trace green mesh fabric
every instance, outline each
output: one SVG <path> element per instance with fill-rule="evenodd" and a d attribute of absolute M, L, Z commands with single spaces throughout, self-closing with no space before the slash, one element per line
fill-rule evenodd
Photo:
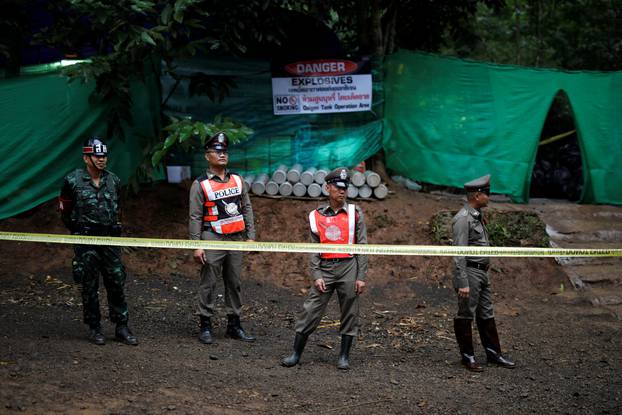
<path fill-rule="evenodd" d="M 488 173 L 492 174 L 492 191 L 509 195 L 514 201 L 525 202 L 529 199 L 530 181 L 541 131 L 548 111 L 555 96 L 561 89 L 568 95 L 574 114 L 582 157 L 584 181 L 582 202 L 622 204 L 622 170 L 618 164 L 622 158 L 622 134 L 619 111 L 622 105 L 622 73 L 572 72 L 480 63 L 401 50 L 387 59 L 384 88 L 386 97 L 383 144 L 389 169 L 409 178 L 435 184 L 461 187 L 464 182 Z"/>
<path fill-rule="evenodd" d="M 66 78 L 56 73 L 0 80 L 0 170 L 2 174 L 0 189 L 0 219 L 12 216 L 32 208 L 58 195 L 63 177 L 74 168 L 83 166 L 82 155 L 82 142 L 90 135 L 104 136 L 106 129 L 106 107 L 88 102 L 94 85 L 77 82 L 68 83 Z M 158 134 L 160 120 L 160 93 L 155 72 L 143 82 L 132 85 L 134 127 L 126 129 L 126 140 L 114 139 L 107 141 L 110 156 L 108 168 L 113 171 L 125 182 L 135 170 L 144 154 L 137 138 L 142 134 Z"/>

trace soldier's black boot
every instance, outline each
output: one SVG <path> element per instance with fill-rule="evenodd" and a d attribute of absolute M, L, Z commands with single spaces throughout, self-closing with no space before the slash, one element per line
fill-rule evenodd
<path fill-rule="evenodd" d="M 117 324 L 115 331 L 115 336 L 117 340 L 125 344 L 134 346 L 138 345 L 138 340 L 132 333 L 126 324 Z"/>
<path fill-rule="evenodd" d="M 89 341 L 96 345 L 104 345 L 105 343 L 105 337 L 102 332 L 100 324 L 95 326 L 90 326 L 88 337 Z"/>
<path fill-rule="evenodd" d="M 206 344 L 212 344 L 214 341 L 212 332 L 213 332 L 211 321 L 210 317 L 200 316 L 200 332 L 198 338 L 201 343 Z"/>
<path fill-rule="evenodd" d="M 337 365 L 337 368 L 343 370 L 349 370 L 349 355 L 353 340 L 355 336 L 342 335 L 341 340 L 341 347 L 340 354 Z"/>
<path fill-rule="evenodd" d="M 235 339 L 247 342 L 253 342 L 257 339 L 252 336 L 246 334 L 244 330 L 241 326 L 239 316 L 233 315 L 228 315 L 228 321 L 226 333 L 226 336 Z"/>
<path fill-rule="evenodd" d="M 285 367 L 290 367 L 294 366 L 299 363 L 300 358 L 307 342 L 308 336 L 300 333 L 296 333 L 293 349 L 293 353 L 289 356 L 281 360 L 281 365 Z"/>
<path fill-rule="evenodd" d="M 489 319 L 477 319 L 477 323 L 481 341 L 486 353 L 488 362 L 505 368 L 512 369 L 516 366 L 514 362 L 502 355 L 499 338 L 494 318 Z"/>
<path fill-rule="evenodd" d="M 478 372 L 483 371 L 482 367 L 477 363 L 474 356 L 472 336 L 472 320 L 455 318 L 454 321 L 454 330 L 461 356 L 461 364 L 471 371 Z"/>

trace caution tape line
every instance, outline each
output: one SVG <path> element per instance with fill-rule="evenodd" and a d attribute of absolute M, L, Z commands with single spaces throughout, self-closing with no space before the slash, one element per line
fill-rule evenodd
<path fill-rule="evenodd" d="M 361 244 L 357 245 L 275 242 L 250 242 L 165 239 L 117 237 L 47 234 L 6 232 L 0 232 L 0 240 L 20 242 L 34 242 L 68 244 L 117 246 L 128 247 L 221 250 L 271 252 L 302 253 L 341 253 L 383 255 L 450 256 L 505 257 L 622 257 L 622 249 L 588 249 L 542 248 L 488 247 L 458 246 L 395 245 Z"/>

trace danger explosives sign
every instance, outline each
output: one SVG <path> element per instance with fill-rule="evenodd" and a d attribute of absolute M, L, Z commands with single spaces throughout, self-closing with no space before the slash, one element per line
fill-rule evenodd
<path fill-rule="evenodd" d="M 273 107 L 275 115 L 369 111 L 372 103 L 372 79 L 370 65 L 367 59 L 356 62 L 344 59 L 318 59 L 313 60 L 279 63 L 273 63 L 272 72 Z"/>

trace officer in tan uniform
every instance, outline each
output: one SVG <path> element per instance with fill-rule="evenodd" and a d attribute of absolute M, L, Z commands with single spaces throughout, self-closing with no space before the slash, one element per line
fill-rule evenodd
<path fill-rule="evenodd" d="M 228 138 L 225 133 L 219 132 L 206 141 L 205 148 L 205 157 L 208 162 L 208 170 L 194 181 L 190 190 L 189 205 L 189 234 L 191 240 L 240 241 L 254 241 L 255 235 L 253 212 L 248 193 L 241 176 L 228 170 Z M 217 278 L 222 277 L 224 282 L 226 311 L 228 319 L 226 336 L 236 339 L 249 342 L 256 340 L 244 331 L 240 324 L 241 290 L 240 279 L 243 255 L 242 251 L 208 250 L 198 249 L 194 251 L 194 260 L 201 265 L 201 280 L 198 292 L 199 299 L 198 312 L 200 319 L 200 330 L 199 341 L 205 344 L 213 344 L 213 333 L 211 318 L 214 314 L 214 292 Z"/>
<path fill-rule="evenodd" d="M 310 263 L 314 282 L 304 303 L 302 312 L 295 326 L 296 333 L 293 353 L 280 361 L 283 366 L 290 367 L 297 364 L 304 349 L 308 336 L 315 330 L 324 314 L 327 305 L 334 291 L 337 292 L 341 313 L 341 349 L 337 367 L 344 370 L 349 369 L 349 354 L 354 337 L 358 334 L 359 296 L 364 292 L 367 269 L 367 257 L 362 255 L 321 253 L 311 254 Z M 339 168 L 329 173 L 325 179 L 329 195 L 329 204 L 314 210 L 308 215 L 312 242 L 336 244 L 367 244 L 367 238 L 363 212 L 358 206 L 346 203 L 346 191 L 350 181 L 347 168 Z"/>
<path fill-rule="evenodd" d="M 454 329 L 461 355 L 462 364 L 471 371 L 483 371 L 482 367 L 477 363 L 474 357 L 472 334 L 472 320 L 476 319 L 481 341 L 486 353 L 488 362 L 507 368 L 514 368 L 515 364 L 501 354 L 501 348 L 494 318 L 491 288 L 488 274 L 489 257 L 454 257 L 455 266 L 454 281 L 454 287 L 458 295 L 458 311 L 454 321 Z M 464 184 L 467 195 L 467 203 L 454 217 L 452 221 L 453 241 L 455 246 L 489 246 L 489 239 L 481 208 L 486 207 L 489 201 L 490 185 L 490 174 Z"/>

